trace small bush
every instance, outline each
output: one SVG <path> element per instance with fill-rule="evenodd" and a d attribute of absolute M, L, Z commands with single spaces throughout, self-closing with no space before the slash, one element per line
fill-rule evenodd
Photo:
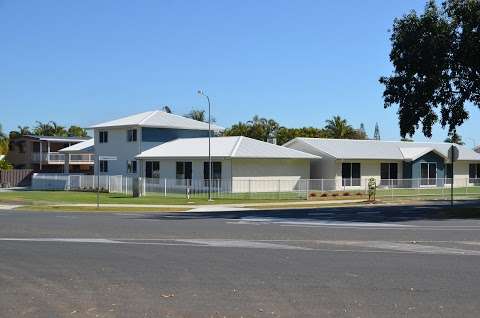
<path fill-rule="evenodd" d="M 356 194 L 357 196 L 361 196 L 364 194 L 360 192 L 357 192 Z"/>
<path fill-rule="evenodd" d="M 345 192 L 344 194 L 343 192 L 343 196 L 350 196 L 350 193 L 349 192 Z"/>
<path fill-rule="evenodd" d="M 315 197 L 318 195 L 316 193 L 312 192 L 311 194 L 310 192 L 310 197 Z"/>
<path fill-rule="evenodd" d="M 338 193 L 334 193 L 333 192 L 332 197 L 337 197 L 338 195 Z"/>
<path fill-rule="evenodd" d="M 329 195 L 327 193 L 323 193 L 322 195 L 321 193 L 321 197 L 326 197 Z"/>

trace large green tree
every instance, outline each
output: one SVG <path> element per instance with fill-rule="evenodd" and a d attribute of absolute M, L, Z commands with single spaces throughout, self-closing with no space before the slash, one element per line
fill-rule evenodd
<path fill-rule="evenodd" d="M 449 143 L 454 143 L 459 145 L 463 145 L 465 144 L 462 139 L 461 135 L 460 135 L 456 133 L 458 132 L 454 131 L 450 133 L 449 133 L 448 137 L 443 141 Z"/>
<path fill-rule="evenodd" d="M 446 0 L 439 8 L 433 0 L 428 2 L 423 13 L 419 15 L 414 11 L 394 20 L 391 38 L 392 47 L 390 57 L 394 70 L 392 75 L 380 78 L 380 82 L 386 87 L 383 94 L 385 108 L 398 104 L 398 112 L 401 137 L 413 135 L 420 125 L 425 136 L 431 137 L 433 125 L 438 122 L 451 133 L 470 116 L 466 106 L 470 103 L 480 108 L 480 0 Z"/>

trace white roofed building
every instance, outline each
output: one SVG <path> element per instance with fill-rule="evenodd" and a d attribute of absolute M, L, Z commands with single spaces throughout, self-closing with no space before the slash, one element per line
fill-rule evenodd
<path fill-rule="evenodd" d="M 113 157 L 117 160 L 105 161 L 100 159 L 98 167 L 100 174 L 111 175 L 121 175 L 134 176 L 138 175 L 137 163 L 135 157 L 142 152 L 164 143 L 180 138 L 191 138 L 208 137 L 209 131 L 209 127 L 208 123 L 203 122 L 158 110 L 153 110 L 93 125 L 88 128 L 94 130 L 94 146 L 95 153 L 99 158 L 103 156 Z M 222 127 L 215 125 L 211 125 L 212 134 L 222 131 Z"/>
<path fill-rule="evenodd" d="M 310 172 L 310 161 L 321 157 L 318 156 L 245 137 L 213 137 L 211 141 L 212 171 L 212 182 L 223 190 L 227 189 L 233 192 L 263 192 L 290 191 L 299 186 L 299 180 L 309 178 Z M 178 184 L 182 185 L 189 181 L 208 183 L 209 177 L 208 144 L 208 138 L 183 138 L 170 141 L 142 152 L 136 156 L 141 172 L 141 176 L 151 179 L 160 179 L 177 180 Z"/>
<path fill-rule="evenodd" d="M 480 154 L 465 146 L 455 145 L 459 151 L 458 159 L 453 166 L 453 171 L 449 160 L 448 154 L 452 144 L 448 143 L 362 140 L 310 138 L 297 138 L 285 144 L 285 147 L 302 151 L 321 156 L 322 160 L 312 162 L 311 177 L 315 179 L 334 179 L 341 180 L 341 187 L 356 187 L 365 188 L 368 178 L 373 177 L 382 185 L 400 185 L 404 179 L 404 184 L 408 183 L 413 186 L 412 180 L 418 180 L 420 186 L 450 185 L 453 175 L 456 185 L 466 186 L 465 182 L 476 183 L 480 181 Z"/>

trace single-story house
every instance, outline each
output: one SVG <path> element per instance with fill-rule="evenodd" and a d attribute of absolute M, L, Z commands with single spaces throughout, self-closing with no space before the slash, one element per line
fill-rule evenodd
<path fill-rule="evenodd" d="M 257 192 L 290 191 L 300 187 L 299 180 L 310 178 L 310 160 L 321 158 L 319 156 L 245 137 L 238 136 L 236 137 L 211 137 L 212 181 L 215 187 L 221 187 L 223 191 L 242 192 Z M 176 180 L 180 186 L 193 182 L 193 186 L 199 187 L 199 184 L 208 185 L 209 175 L 209 163 L 208 158 L 209 138 L 181 138 L 166 142 L 162 144 L 142 152 L 135 157 L 139 164 L 140 176 L 149 179 L 157 179 L 160 184 L 164 180 Z"/>
<path fill-rule="evenodd" d="M 385 186 L 410 187 L 423 186 L 444 186 L 450 184 L 453 176 L 455 186 L 465 186 L 469 183 L 478 183 L 480 179 L 480 154 L 465 146 L 455 145 L 459 150 L 458 160 L 453 165 L 453 172 L 448 157 L 448 153 L 452 144 L 446 143 L 389 141 L 335 139 L 309 138 L 295 138 L 283 146 L 322 157 L 322 160 L 312 160 L 311 173 L 311 179 L 337 179 L 336 186 L 347 187 L 358 187 L 365 188 L 370 177 L 376 178 L 378 184 Z"/>

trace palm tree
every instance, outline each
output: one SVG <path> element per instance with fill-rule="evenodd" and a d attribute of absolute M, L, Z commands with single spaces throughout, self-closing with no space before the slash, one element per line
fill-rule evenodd
<path fill-rule="evenodd" d="M 50 123 L 45 123 L 38 121 L 36 121 L 36 125 L 33 132 L 34 132 L 35 135 L 42 136 L 53 136 L 53 129 Z"/>
<path fill-rule="evenodd" d="M 354 134 L 354 130 L 352 126 L 348 124 L 347 120 L 342 118 L 339 116 L 334 116 L 332 119 L 326 120 L 326 123 L 325 130 L 330 138 L 341 139 L 351 138 Z"/>
<path fill-rule="evenodd" d="M 62 126 L 58 125 L 55 121 L 51 121 L 49 122 L 52 128 L 53 136 L 67 136 L 68 134 L 68 133 L 64 126 Z"/>

